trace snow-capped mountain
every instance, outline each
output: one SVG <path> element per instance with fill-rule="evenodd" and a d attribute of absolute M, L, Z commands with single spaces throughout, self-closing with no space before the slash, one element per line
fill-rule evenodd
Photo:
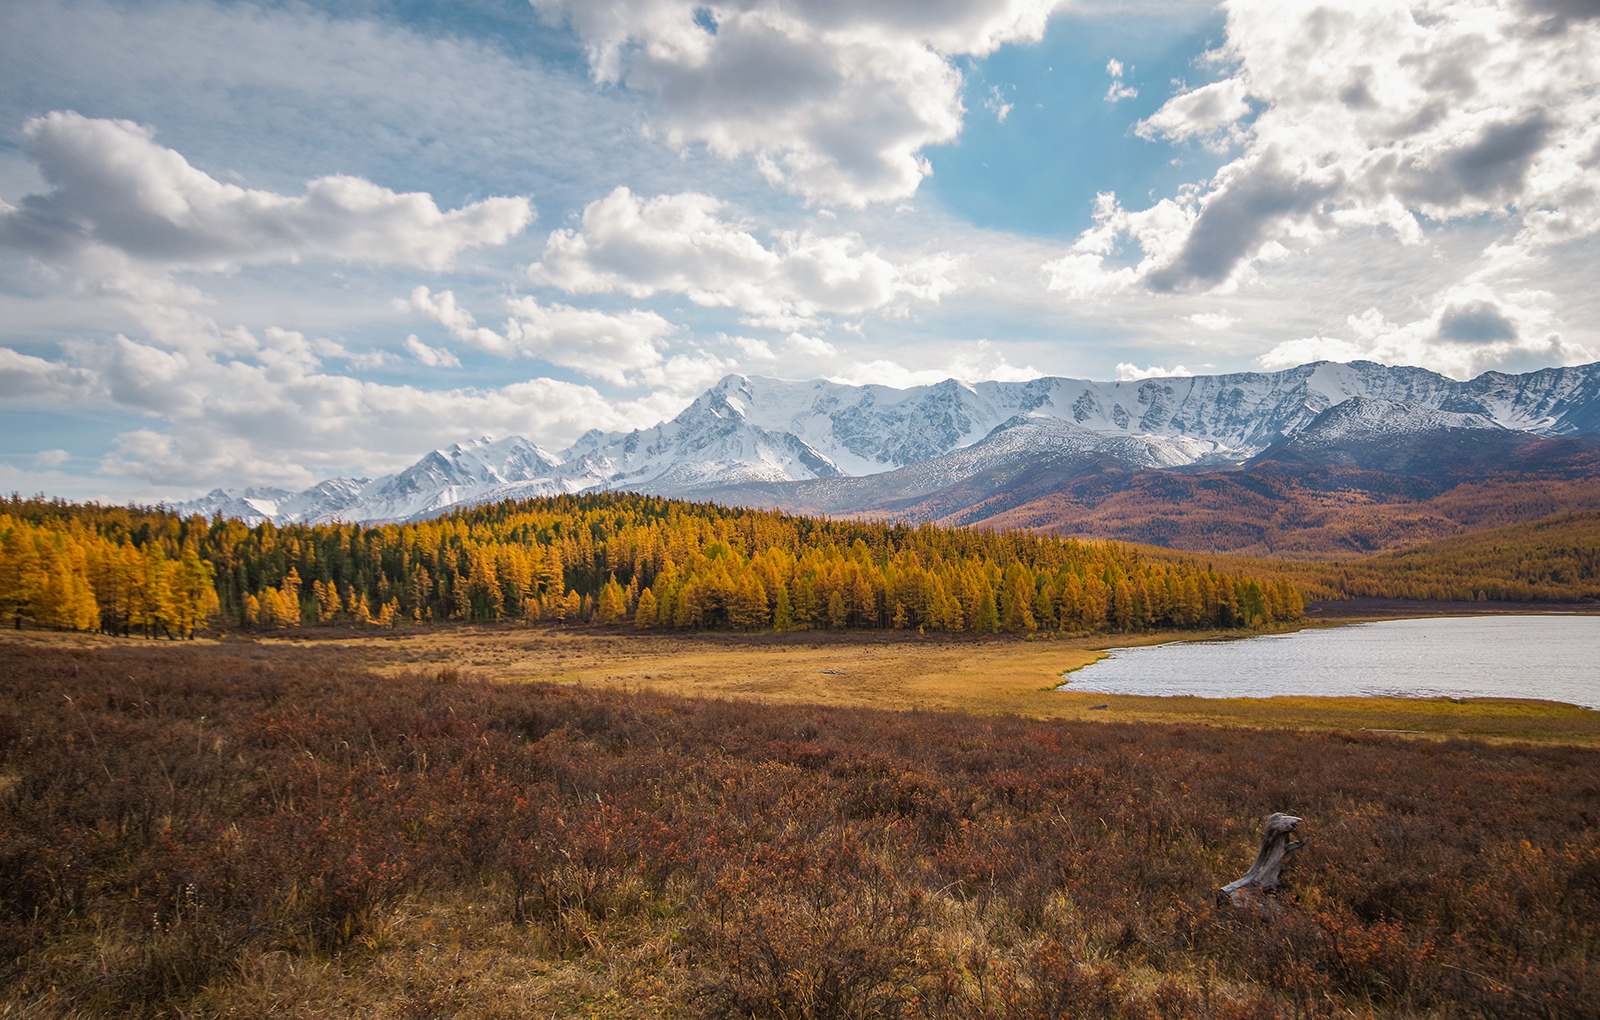
<path fill-rule="evenodd" d="M 1489 433 L 1558 436 L 1600 431 L 1600 364 L 1511 375 L 1493 372 L 1463 383 L 1419 368 L 1321 362 L 1276 372 L 1104 382 L 1057 378 L 970 384 L 954 380 L 906 389 L 728 375 L 671 420 L 623 434 L 591 431 L 557 455 L 522 438 L 482 439 L 431 452 L 401 473 L 373 479 L 330 479 L 297 494 L 271 489 L 215 492 L 175 507 L 181 511 L 285 522 L 410 520 L 430 516 L 454 506 L 601 489 L 621 489 L 845 513 L 924 496 L 984 475 L 983 490 L 1005 484 L 1010 465 L 1028 465 L 1039 478 L 1112 465 L 1124 470 L 1240 465 L 1262 455 L 1324 458 L 1341 445 L 1376 450 L 1401 435 L 1412 437 L 1407 463 L 1426 462 L 1429 446 L 1423 436 L 1449 434 L 1468 444 Z"/>
<path fill-rule="evenodd" d="M 1468 465 L 1503 461 L 1513 450 L 1538 438 L 1531 432 L 1506 428 L 1485 414 L 1444 411 L 1380 398 L 1353 397 L 1319 414 L 1302 430 L 1271 447 L 1250 463 L 1269 461 L 1281 463 L 1325 464 L 1407 475 L 1432 475 L 1456 470 Z"/>

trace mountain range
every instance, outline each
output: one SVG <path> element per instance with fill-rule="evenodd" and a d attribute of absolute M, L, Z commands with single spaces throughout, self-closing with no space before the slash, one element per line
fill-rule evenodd
<path fill-rule="evenodd" d="M 509 499 L 617 489 L 815 513 L 1098 533 L 1086 524 L 1111 499 L 1131 500 L 1181 517 L 1209 487 L 1255 492 L 1277 485 L 1279 505 L 1303 502 L 1299 493 L 1344 493 L 1347 502 L 1420 503 L 1492 477 L 1502 484 L 1579 485 L 1600 481 L 1600 364 L 1455 380 L 1419 368 L 1321 362 L 1282 371 L 1105 382 L 1059 378 L 968 384 L 954 380 L 908 389 L 728 375 L 672 419 L 632 433 L 588 431 L 567 449 L 554 454 L 521 437 L 484 438 L 432 451 L 401 472 L 376 478 L 332 478 L 298 493 L 277 489 L 215 490 L 174 510 L 278 523 L 380 522 L 422 519 L 457 507 Z M 1161 542 L 1162 528 L 1135 529 L 1105 536 Z"/>

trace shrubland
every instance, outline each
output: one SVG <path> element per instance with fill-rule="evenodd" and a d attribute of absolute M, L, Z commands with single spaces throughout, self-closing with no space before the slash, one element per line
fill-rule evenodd
<path fill-rule="evenodd" d="M 144 644 L 53 651 L 7 641 L 0 651 L 0 1015 L 27 1017 L 286 1015 L 937 1018 L 1578 1017 L 1595 1015 L 1600 981 L 1589 966 L 1600 932 L 1600 842 L 1594 822 L 1600 755 L 1577 748 L 1410 741 L 1372 734 L 1077 722 L 687 699 L 654 692 L 478 681 L 451 665 L 389 678 L 249 646 Z M 1250 864 L 1262 815 L 1281 809 L 1304 817 L 1311 844 L 1293 857 L 1274 907 L 1259 913 L 1218 906 L 1213 892 Z"/>

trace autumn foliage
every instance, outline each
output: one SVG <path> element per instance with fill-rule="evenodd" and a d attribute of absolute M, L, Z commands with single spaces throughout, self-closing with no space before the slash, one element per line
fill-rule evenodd
<path fill-rule="evenodd" d="M 975 633 L 1122 633 L 1154 629 L 1231 628 L 1298 619 L 1307 600 L 1368 596 L 1449 601 L 1600 599 L 1600 511 L 1573 513 L 1357 559 L 1321 562 L 1214 556 L 1032 534 L 822 519 L 615 493 L 495 504 L 412 524 L 249 527 L 237 520 L 185 518 L 166 512 L 14 498 L 0 503 L 0 621 L 12 625 L 179 638 L 212 621 L 261 631 L 310 624 L 375 626 L 452 621 L 613 625 L 674 631 L 872 629 Z"/>
<path fill-rule="evenodd" d="M 164 515 L 135 511 L 40 513 L 15 500 L 0 504 L 0 517 L 0 622 L 19 628 L 28 625 L 61 630 L 95 629 L 108 633 L 168 637 L 189 637 L 218 613 L 219 606 L 211 566 L 200 551 L 205 528 Z M 66 511 L 67 504 L 51 504 Z"/>
<path fill-rule="evenodd" d="M 139 555 L 151 548 L 168 558 L 196 555 L 215 576 L 216 606 L 224 616 L 249 629 L 338 622 L 389 626 L 399 622 L 520 620 L 619 624 L 671 630 L 902 629 L 983 633 L 1132 631 L 1150 628 L 1234 627 L 1300 617 L 1304 602 L 1293 583 L 1229 574 L 1189 560 L 1153 562 L 1131 547 L 1010 533 L 834 521 L 629 494 L 605 494 L 497 504 L 404 525 L 247 526 L 235 520 L 182 519 L 166 513 L 14 500 L 0 523 L 7 575 L 31 575 L 38 568 L 8 551 L 42 549 L 67 534 Z M 7 604 L 31 607 L 34 596 L 24 585 Z"/>
<path fill-rule="evenodd" d="M 214 1008 L 266 958 L 335 961 L 328 974 L 354 974 L 384 955 L 384 924 L 457 898 L 494 919 L 482 932 L 532 932 L 547 958 L 582 960 L 612 981 L 620 1015 L 804 1018 L 1212 1018 L 1437 1016 L 1551 1018 L 1594 1016 L 1600 981 L 1589 961 L 1600 947 L 1600 844 L 1592 820 L 1600 760 L 1592 750 L 1420 742 L 1368 734 L 1273 732 L 738 704 L 553 686 L 477 684 L 453 671 L 394 680 L 317 666 L 287 651 L 267 662 L 222 647 L 142 646 L 41 655 L 0 643 L 0 977 L 0 998 L 33 1016 L 179 1015 L 203 992 Z M 1260 817 L 1276 809 L 1303 816 L 1311 844 L 1292 859 L 1278 911 L 1264 916 L 1217 906 L 1213 893 L 1253 859 Z M 435 1016 L 433 989 L 396 989 L 386 1016 Z M 483 1001 L 461 1015 L 505 1015 Z"/>

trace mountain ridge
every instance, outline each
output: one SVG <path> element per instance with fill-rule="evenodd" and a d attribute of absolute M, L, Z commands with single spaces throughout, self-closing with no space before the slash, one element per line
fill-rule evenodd
<path fill-rule="evenodd" d="M 1322 361 L 1271 373 L 1236 373 L 1112 382 L 1046 377 L 1016 383 L 956 381 L 906 388 L 728 375 L 674 416 L 647 429 L 608 433 L 592 430 L 556 454 L 522 437 L 480 438 L 432 451 L 401 472 L 376 478 L 330 478 L 296 494 L 280 489 L 219 490 L 172 506 L 182 512 L 288 523 L 407 521 L 497 500 L 615 489 L 836 514 L 893 516 L 932 498 L 947 514 L 999 497 L 1008 486 L 1034 495 L 1092 473 L 1240 468 L 1272 459 L 1438 474 L 1430 460 L 1491 462 L 1529 437 L 1581 436 L 1600 429 L 1600 363 L 1514 375 L 1493 372 L 1462 382 L 1420 368 Z M 1380 463 L 1402 437 L 1405 454 Z"/>

